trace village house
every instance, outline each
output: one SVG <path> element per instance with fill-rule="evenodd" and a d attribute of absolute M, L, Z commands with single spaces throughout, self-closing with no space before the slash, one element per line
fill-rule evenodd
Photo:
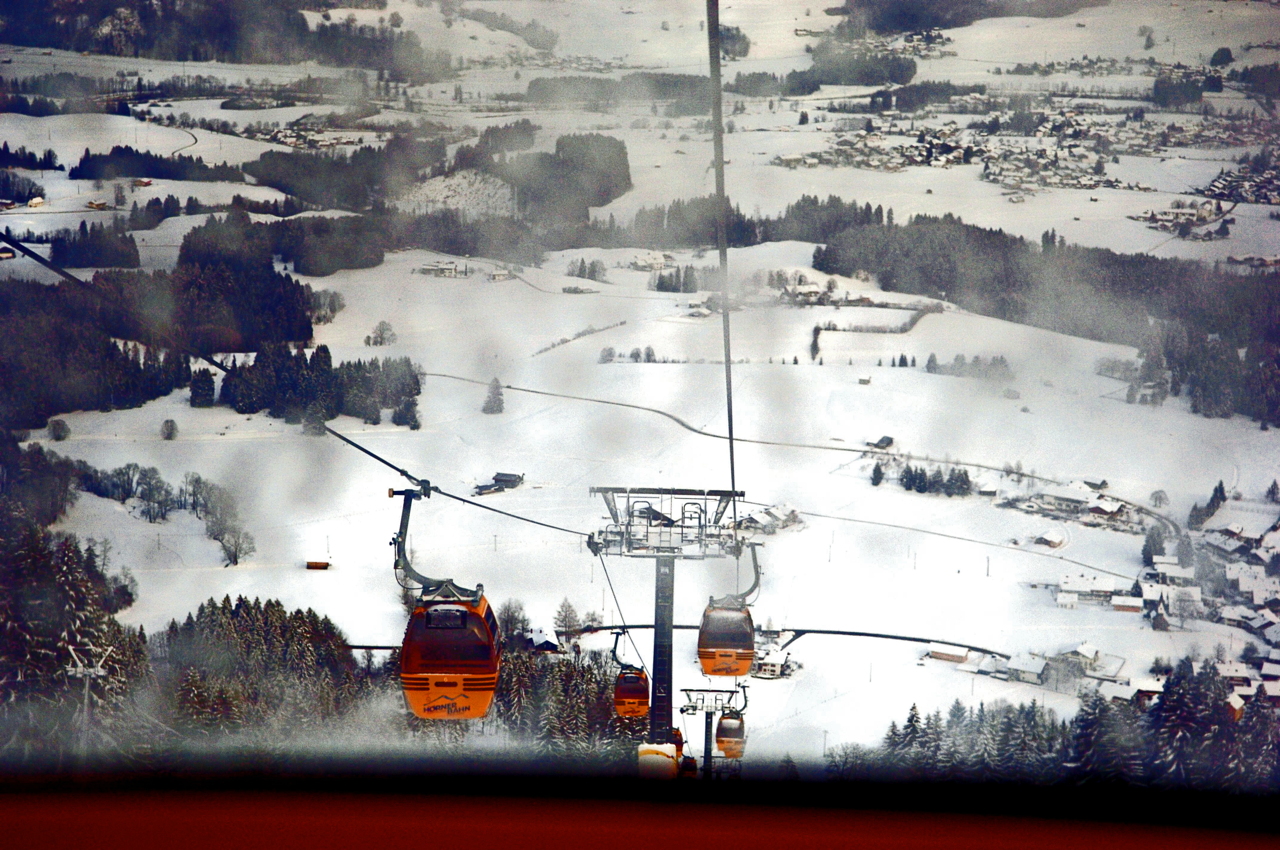
<path fill-rule="evenodd" d="M 1111 603 L 1113 610 L 1117 611 L 1141 613 L 1144 608 L 1144 603 L 1141 597 L 1114 595 L 1111 598 Z"/>
<path fill-rule="evenodd" d="M 458 262 L 451 261 L 438 261 L 430 263 L 413 270 L 417 273 L 429 276 L 443 278 L 458 278 L 470 276 L 470 269 L 466 266 L 459 267 Z"/>
<path fill-rule="evenodd" d="M 1059 529 L 1049 529 L 1037 536 L 1033 542 L 1038 545 L 1042 545 L 1051 548 L 1058 548 L 1062 546 L 1066 543 L 1066 535 Z"/>
<path fill-rule="evenodd" d="M 1046 487 L 1039 493 L 1032 496 L 1032 501 L 1045 509 L 1073 514 L 1079 513 L 1095 496 L 1092 490 L 1077 482 L 1064 485 L 1051 485 Z"/>
<path fill-rule="evenodd" d="M 1218 610 L 1218 616 L 1219 622 L 1232 627 L 1244 628 L 1248 628 L 1248 620 L 1253 616 L 1254 612 L 1245 606 L 1235 605 L 1225 606 Z"/>
<path fill-rule="evenodd" d="M 1109 575 L 1080 573 L 1063 575 L 1059 582 L 1059 590 L 1076 593 L 1081 601 L 1104 603 L 1109 603 L 1112 596 L 1117 590 L 1115 577 Z"/>
<path fill-rule="evenodd" d="M 1047 663 L 1046 658 L 1033 656 L 1029 654 L 1017 654 L 1008 661 L 1008 673 L 1011 680 L 1034 684 L 1043 684 L 1045 670 Z"/>
<path fill-rule="evenodd" d="M 1163 563 L 1156 565 L 1155 571 L 1158 575 L 1161 584 L 1178 587 L 1187 587 L 1195 584 L 1195 570 L 1191 567 L 1180 567 L 1176 563 L 1172 564 Z"/>
<path fill-rule="evenodd" d="M 1237 541 L 1250 549 L 1259 548 L 1265 535 L 1276 528 L 1280 515 L 1275 506 L 1269 503 L 1238 500 L 1228 500 L 1204 523 L 1203 530 L 1207 532 L 1218 532 Z"/>
<path fill-rule="evenodd" d="M 1244 663 L 1237 661 L 1226 661 L 1214 663 L 1219 676 L 1232 686 L 1248 686 L 1253 678 L 1253 670 Z"/>
<path fill-rule="evenodd" d="M 1056 656 L 1081 663 L 1086 670 L 1095 666 L 1101 658 L 1101 652 L 1097 647 L 1086 641 L 1063 650 Z"/>

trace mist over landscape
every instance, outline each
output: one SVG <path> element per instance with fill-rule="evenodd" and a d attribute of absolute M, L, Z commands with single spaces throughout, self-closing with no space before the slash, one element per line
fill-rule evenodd
<path fill-rule="evenodd" d="M 703 3 L 575 0 L 29 1 L 0 7 L 0 719 L 0 762 L 6 774 L 97 768 L 137 772 L 334 759 L 420 772 L 455 769 L 632 776 L 652 757 L 676 770 L 763 780 L 923 780 L 1131 786 L 1274 794 L 1280 781 L 1280 122 L 1280 7 L 1260 0 L 848 0 L 837 7 L 745 0 L 719 6 L 720 92 L 712 82 Z M 654 558 L 673 556 L 672 722 L 650 722 L 658 703 Z M 742 674 L 711 675 L 706 613 L 732 609 L 747 625 Z M 483 646 L 446 671 L 423 646 L 465 622 Z M 698 691 L 734 691 L 706 764 Z M 722 112 L 724 199 L 716 194 L 715 115 Z M 622 675 L 642 673 L 639 702 L 623 704 Z M 654 488 L 658 493 L 601 495 L 591 488 Z"/>

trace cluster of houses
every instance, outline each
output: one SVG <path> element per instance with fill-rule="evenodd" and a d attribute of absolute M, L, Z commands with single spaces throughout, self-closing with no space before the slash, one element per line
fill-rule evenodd
<path fill-rule="evenodd" d="M 1140 534 L 1143 528 L 1142 518 L 1124 502 L 1106 495 L 1107 484 L 1106 480 L 1098 482 L 1080 481 L 1047 485 L 1038 492 L 1029 496 L 1016 495 L 1002 502 L 1001 506 L 1015 508 L 1026 512 L 1079 523 L 1085 525 Z"/>
<path fill-rule="evenodd" d="M 1149 120 L 1128 120 L 1114 121 L 1110 117 L 1086 115 L 1076 110 L 1064 116 L 1067 120 L 1054 122 L 1055 130 L 1049 126 L 1052 135 L 1067 134 L 1092 143 L 1109 154 L 1159 155 L 1171 147 L 1229 148 L 1268 144 L 1275 140 L 1276 131 L 1273 122 L 1250 119 L 1226 118 L 1207 116 L 1187 120 L 1182 123 L 1171 122 L 1163 124 Z"/>
<path fill-rule="evenodd" d="M 628 267 L 633 270 L 649 272 L 659 272 L 671 268 L 678 268 L 679 266 L 674 256 L 670 253 L 654 252 L 648 252 L 637 256 L 628 263 Z"/>
<path fill-rule="evenodd" d="M 263 125 L 249 125 L 242 129 L 240 135 L 246 138 L 303 149 L 326 149 L 364 144 L 364 137 L 338 135 L 331 132 L 328 126 L 311 126 L 299 120 L 284 127 L 270 127 Z"/>
<path fill-rule="evenodd" d="M 1258 694 L 1259 687 L 1263 685 L 1269 703 L 1280 708 L 1280 650 L 1272 650 L 1270 654 L 1260 655 L 1253 664 L 1236 661 L 1199 660 L 1193 664 L 1197 674 L 1208 664 L 1214 665 L 1219 675 L 1232 690 L 1227 699 L 1228 707 L 1233 719 L 1240 720 L 1246 703 Z M 1100 683 L 1096 692 L 1109 701 L 1130 703 L 1143 710 L 1149 707 L 1163 692 L 1165 676 L 1144 676 L 1131 679 Z"/>
<path fill-rule="evenodd" d="M 1126 181 L 1106 175 L 1104 170 L 1098 168 L 1098 154 L 1085 145 L 1072 143 L 1052 149 L 1040 146 L 1020 147 L 1004 146 L 983 156 L 982 180 L 999 184 L 1011 198 L 1019 198 L 1043 188 L 1070 188 L 1090 190 L 1100 188 L 1127 189 L 1137 191 L 1155 191 L 1137 181 Z"/>
<path fill-rule="evenodd" d="M 1273 256 L 1267 257 L 1254 255 L 1242 256 L 1227 256 L 1227 263 L 1237 265 L 1245 265 L 1255 268 L 1275 268 L 1280 267 L 1280 256 Z"/>
<path fill-rule="evenodd" d="M 1053 654 L 1017 653 L 1011 656 L 981 652 L 963 647 L 930 642 L 926 657 L 958 664 L 957 670 L 978 675 L 988 675 L 995 679 L 1045 686 L 1068 692 L 1075 691 L 1081 678 L 1110 683 L 1120 681 L 1125 659 L 1119 656 L 1106 655 L 1088 641 L 1068 646 Z"/>
<path fill-rule="evenodd" d="M 37 196 L 32 198 L 24 205 L 29 208 L 36 208 L 44 206 L 46 202 L 45 198 Z M 10 210 L 22 205 L 18 202 L 6 199 L 0 199 L 0 209 L 5 211 Z"/>
<path fill-rule="evenodd" d="M 986 152 L 980 145 L 976 146 L 973 131 L 961 129 L 953 121 L 942 127 L 922 129 L 914 142 L 889 145 L 883 134 L 876 130 L 861 129 L 838 135 L 832 147 L 822 151 L 800 154 L 775 155 L 771 164 L 792 169 L 824 165 L 852 167 L 887 172 L 897 172 L 911 166 L 925 166 L 943 168 L 968 162 L 973 158 L 983 156 Z"/>
<path fill-rule="evenodd" d="M 1058 60 L 1026 64 L 1020 63 L 1011 68 L 997 70 L 996 74 L 1023 75 L 1046 75 L 1067 73 L 1083 76 L 1113 76 L 1118 75 L 1133 76 L 1135 64 L 1146 66 L 1146 60 L 1134 60 L 1128 56 L 1123 59 L 1102 56 L 1092 57 L 1084 56 L 1078 59 Z"/>
<path fill-rule="evenodd" d="M 759 509 L 739 519 L 735 528 L 740 530 L 768 535 L 775 534 L 781 530 L 804 523 L 797 510 L 786 505 L 774 505 L 769 507 Z"/>
<path fill-rule="evenodd" d="M 1198 203 L 1194 202 L 1182 204 L 1181 206 L 1159 211 L 1152 209 L 1145 210 L 1139 214 L 1126 216 L 1132 220 L 1146 222 L 1149 228 L 1165 231 L 1174 231 L 1184 224 L 1195 226 L 1208 224 L 1217 220 L 1222 214 L 1221 203 L 1209 200 Z"/>
<path fill-rule="evenodd" d="M 1236 171 L 1221 173 L 1206 187 L 1199 192 L 1207 197 L 1237 202 L 1279 205 L 1280 201 L 1280 167 L 1272 167 L 1255 172 L 1246 164 Z"/>

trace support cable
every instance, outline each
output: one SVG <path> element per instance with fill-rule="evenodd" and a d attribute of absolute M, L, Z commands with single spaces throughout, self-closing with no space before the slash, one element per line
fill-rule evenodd
<path fill-rule="evenodd" d="M 524 522 L 553 530 L 583 537 L 592 537 L 588 533 L 562 527 L 479 503 L 469 499 L 446 492 L 435 486 L 430 486 L 431 491 L 447 498 L 478 508 L 489 511 Z M 360 447 L 355 446 L 368 453 L 373 454 Z"/>
<path fill-rule="evenodd" d="M 711 116 L 713 143 L 713 162 L 716 196 L 716 209 L 715 226 L 721 288 L 721 302 L 730 482 L 730 492 L 737 492 L 734 435 L 730 314 L 727 244 L 727 212 L 728 202 L 725 191 L 724 158 L 724 141 L 720 57 L 721 47 L 718 0 L 706 0 L 711 99 Z M 737 499 L 735 495 L 731 502 L 733 525 L 735 533 L 739 526 Z M 735 557 L 735 591 L 738 586 L 740 571 L 740 552 Z"/>
<path fill-rule="evenodd" d="M 647 677 L 651 675 L 649 671 L 631 633 L 631 628 L 627 626 L 626 621 L 604 559 L 602 554 L 596 553 L 599 559 L 618 613 L 622 628 L 633 648 Z"/>

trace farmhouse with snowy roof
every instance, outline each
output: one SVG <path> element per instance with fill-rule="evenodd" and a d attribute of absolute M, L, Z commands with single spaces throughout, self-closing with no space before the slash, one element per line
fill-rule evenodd
<path fill-rule="evenodd" d="M 1203 530 L 1207 532 L 1218 532 L 1252 549 L 1261 545 L 1264 537 L 1280 525 L 1280 513 L 1273 504 L 1240 500 L 1229 500 L 1220 506 L 1213 516 L 1204 523 Z"/>
<path fill-rule="evenodd" d="M 1009 679 L 1034 684 L 1043 684 L 1045 669 L 1048 661 L 1044 658 L 1033 656 L 1029 654 L 1017 654 L 1010 659 L 1008 663 Z"/>

